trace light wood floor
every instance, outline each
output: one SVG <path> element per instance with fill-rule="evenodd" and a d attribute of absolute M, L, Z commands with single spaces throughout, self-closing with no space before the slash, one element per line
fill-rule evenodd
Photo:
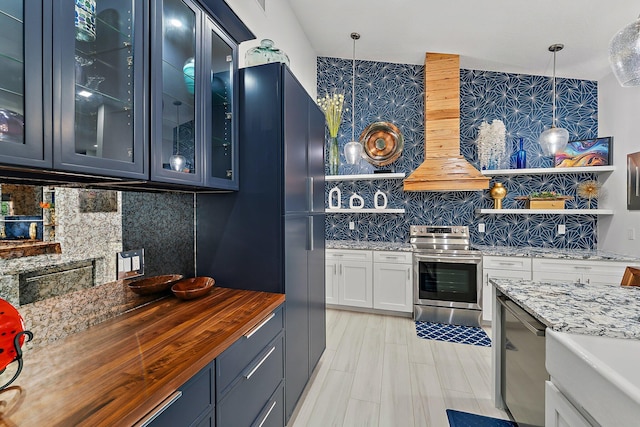
<path fill-rule="evenodd" d="M 454 409 L 508 420 L 506 413 L 492 406 L 490 379 L 491 375 L 490 348 L 422 339 L 416 336 L 413 320 L 407 318 L 327 309 L 327 347 L 288 425 L 294 427 L 362 426 L 367 427 L 448 427 L 445 409 Z"/>

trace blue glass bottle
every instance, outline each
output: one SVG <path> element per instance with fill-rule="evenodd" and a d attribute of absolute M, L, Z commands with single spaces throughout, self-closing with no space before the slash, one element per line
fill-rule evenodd
<path fill-rule="evenodd" d="M 523 143 L 523 138 L 519 138 L 519 149 L 516 154 L 516 167 L 517 169 L 521 169 L 526 168 L 526 151 L 524 148 Z"/>

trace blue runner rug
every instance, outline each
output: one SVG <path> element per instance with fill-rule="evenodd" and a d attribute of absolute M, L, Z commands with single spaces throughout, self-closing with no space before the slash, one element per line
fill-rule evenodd
<path fill-rule="evenodd" d="M 479 327 L 461 326 L 419 321 L 415 321 L 417 337 L 423 338 L 456 343 L 469 344 L 487 347 L 491 347 L 491 341 L 489 337 L 483 329 Z"/>
<path fill-rule="evenodd" d="M 464 412 L 448 409 L 446 411 L 450 427 L 518 427 L 515 423 L 508 420 L 494 418 L 482 416 Z"/>

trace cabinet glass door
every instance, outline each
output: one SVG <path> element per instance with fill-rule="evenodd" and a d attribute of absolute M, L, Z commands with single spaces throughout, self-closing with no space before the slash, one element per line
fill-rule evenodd
<path fill-rule="evenodd" d="M 237 89 L 236 84 L 237 79 L 234 74 L 237 51 L 234 43 L 211 20 L 207 19 L 207 27 L 205 31 L 207 35 L 205 51 L 208 52 L 208 67 L 210 78 L 211 93 L 207 100 L 206 119 L 207 126 L 206 149 L 206 185 L 237 190 L 237 182 L 235 174 L 237 173 L 237 157 L 236 148 L 237 122 L 235 118 Z"/>
<path fill-rule="evenodd" d="M 154 20 L 159 26 L 160 34 L 156 33 L 155 39 L 161 46 L 161 63 L 155 62 L 152 71 L 152 78 L 155 82 L 154 93 L 159 95 L 154 103 L 156 121 L 152 135 L 153 153 L 152 178 L 160 181 L 202 184 L 201 140 L 200 118 L 199 113 L 202 109 L 199 105 L 201 101 L 200 84 L 202 74 L 199 51 L 201 36 L 201 13 L 194 3 L 184 0 L 162 0 L 161 17 Z M 153 53 L 159 53 L 157 46 Z"/>
<path fill-rule="evenodd" d="M 108 175 L 145 178 L 146 139 L 144 106 L 147 92 L 144 88 L 145 59 L 143 49 L 144 33 L 143 4 L 142 0 L 64 0 L 57 9 L 60 16 L 54 18 L 54 33 L 60 41 L 54 48 L 54 74 L 62 89 L 58 94 L 54 85 L 54 115 L 55 125 L 54 142 L 59 149 L 54 156 L 54 166 L 59 169 L 91 172 Z"/>
<path fill-rule="evenodd" d="M 51 147 L 44 144 L 44 105 L 43 86 L 45 78 L 43 74 L 43 5 L 41 1 L 30 1 L 27 8 L 24 1 L 0 1 L 0 77 L 0 162 L 21 165 L 51 167 Z"/>

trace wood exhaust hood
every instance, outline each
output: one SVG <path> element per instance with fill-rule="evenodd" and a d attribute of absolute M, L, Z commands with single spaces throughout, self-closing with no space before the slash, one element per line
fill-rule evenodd
<path fill-rule="evenodd" d="M 459 55 L 435 53 L 426 53 L 425 66 L 425 161 L 404 180 L 404 191 L 477 191 L 488 189 L 490 178 L 483 175 L 460 154 L 460 78 Z"/>

